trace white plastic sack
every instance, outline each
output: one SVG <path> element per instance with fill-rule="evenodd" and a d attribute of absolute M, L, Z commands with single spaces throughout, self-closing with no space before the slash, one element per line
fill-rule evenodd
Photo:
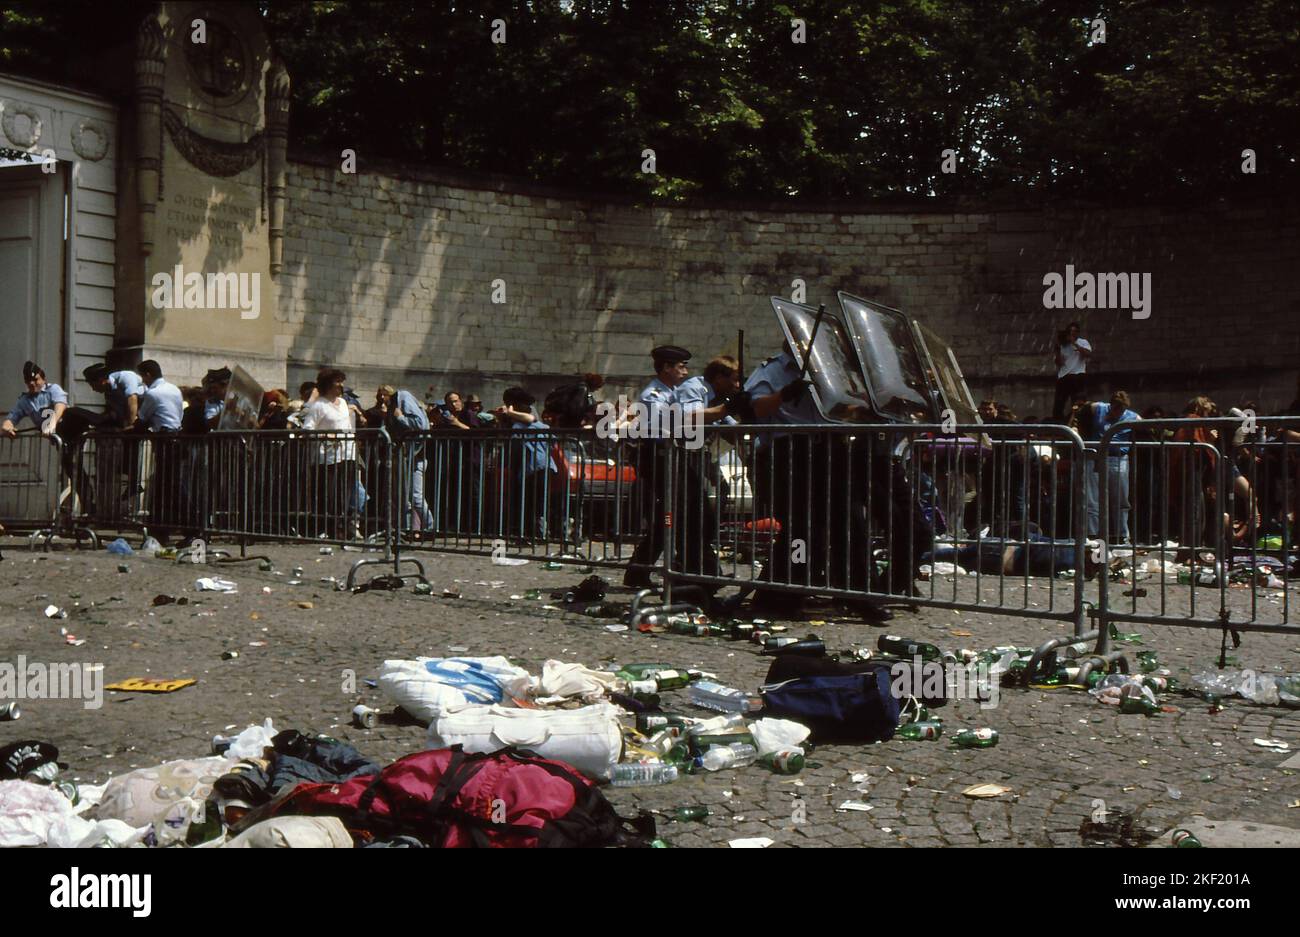
<path fill-rule="evenodd" d="M 233 739 L 229 748 L 224 754 L 227 759 L 238 760 L 248 758 L 262 758 L 264 749 L 271 747 L 273 738 L 276 733 L 271 719 L 267 718 L 261 726 L 251 725 L 242 731 Z"/>
<path fill-rule="evenodd" d="M 800 748 L 810 734 L 810 729 L 794 721 L 774 718 L 763 718 L 750 723 L 748 727 L 753 738 L 755 747 L 759 756 L 787 749 Z"/>
<path fill-rule="evenodd" d="M 153 767 L 140 769 L 113 778 L 106 784 L 103 798 L 89 815 L 91 819 L 117 819 L 134 828 L 152 826 L 158 845 L 165 845 L 184 840 L 191 822 L 202 810 L 216 780 L 229 771 L 231 764 L 225 757 L 215 756 L 198 759 L 177 760 Z"/>
<path fill-rule="evenodd" d="M 0 780 L 0 848 L 23 846 L 45 846 L 53 829 L 61 825 L 84 822 L 75 816 L 71 802 L 57 789 L 20 780 Z"/>
<path fill-rule="evenodd" d="M 429 726 L 428 748 L 439 749 L 461 744 L 466 752 L 493 752 L 510 746 L 531 751 L 541 756 L 565 762 L 595 777 L 608 778 L 622 751 L 622 734 L 618 718 L 619 708 L 607 703 L 601 703 L 572 710 L 547 710 L 508 708 L 500 706 L 472 706 L 441 716 Z"/>
<path fill-rule="evenodd" d="M 150 831 L 149 826 L 134 828 L 118 820 L 102 820 L 91 823 L 79 817 L 74 817 L 55 826 L 50 833 L 48 844 L 51 848 L 88 848 L 106 846 L 121 848 L 142 844 L 143 839 Z"/>
<path fill-rule="evenodd" d="M 567 663 L 556 660 L 546 660 L 543 665 L 539 694 L 544 697 L 602 696 L 609 690 L 615 688 L 620 681 L 612 672 L 592 670 L 581 664 L 575 663 Z"/>
<path fill-rule="evenodd" d="M 271 819 L 255 824 L 224 844 L 220 848 L 353 848 L 353 842 L 341 820 L 336 817 L 285 816 Z"/>
<path fill-rule="evenodd" d="M 502 695 L 501 704 L 507 706 L 510 697 L 525 698 L 534 686 L 534 678 L 521 668 L 516 667 L 502 656 L 480 658 L 418 658 L 414 660 L 387 660 L 381 665 L 377 681 L 378 687 L 385 697 L 417 719 L 428 724 L 444 713 L 475 704 L 494 702 L 462 687 L 451 685 L 428 669 L 428 663 L 440 664 L 453 669 L 462 665 L 468 670 L 470 664 L 478 664 L 484 674 L 492 678 Z"/>

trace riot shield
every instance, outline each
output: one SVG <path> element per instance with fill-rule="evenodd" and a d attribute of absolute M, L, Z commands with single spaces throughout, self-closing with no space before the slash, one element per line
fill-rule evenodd
<path fill-rule="evenodd" d="M 868 423 L 877 420 L 868 389 L 864 381 L 845 330 L 837 318 L 829 312 L 823 316 L 813 347 L 809 350 L 817 317 L 817 311 L 809 306 L 791 302 L 780 297 L 771 297 L 772 306 L 787 342 L 797 363 L 802 367 L 807 353 L 811 359 L 806 376 L 813 383 L 809 391 L 822 417 L 834 422 Z"/>
<path fill-rule="evenodd" d="M 841 291 L 837 294 L 848 334 L 859 359 L 875 409 L 885 419 L 898 422 L 938 422 L 940 418 L 937 391 L 927 372 L 922 350 L 908 318 L 897 310 Z"/>

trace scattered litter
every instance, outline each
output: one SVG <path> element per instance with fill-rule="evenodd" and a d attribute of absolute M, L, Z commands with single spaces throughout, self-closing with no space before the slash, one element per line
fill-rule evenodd
<path fill-rule="evenodd" d="M 106 545 L 106 551 L 111 554 L 117 555 L 130 556 L 134 554 L 134 551 L 126 540 L 122 538 L 118 538 Z"/>
<path fill-rule="evenodd" d="M 520 566 L 528 564 L 529 560 L 520 558 L 513 558 L 502 556 L 492 556 L 492 564 L 499 566 Z"/>
<path fill-rule="evenodd" d="M 1272 749 L 1281 752 L 1285 752 L 1290 750 L 1290 746 L 1288 742 L 1277 739 L 1254 738 L 1255 745 Z"/>
<path fill-rule="evenodd" d="M 616 625 L 606 625 L 605 630 L 612 633 L 616 633 L 628 631 L 630 628 L 626 625 L 614 624 Z"/>
<path fill-rule="evenodd" d="M 66 611 L 54 605 L 48 605 L 44 611 L 44 615 L 49 619 L 66 619 L 68 616 Z"/>
<path fill-rule="evenodd" d="M 80 646 L 86 643 L 86 639 L 77 639 L 75 635 L 71 634 L 67 634 L 65 637 L 65 643 L 72 646 Z"/>
<path fill-rule="evenodd" d="M 170 679 L 133 677 L 113 684 L 106 685 L 103 689 L 112 690 L 134 692 L 169 693 L 194 684 L 198 681 L 194 678 Z"/>
<path fill-rule="evenodd" d="M 962 791 L 962 795 L 973 798 L 990 798 L 999 796 L 1012 790 L 1011 788 L 1003 785 L 991 783 L 984 783 L 969 787 Z"/>
<path fill-rule="evenodd" d="M 249 647 L 263 647 L 267 646 L 268 642 L 264 641 L 253 641 L 248 644 Z"/>
<path fill-rule="evenodd" d="M 765 848 L 773 844 L 774 840 L 767 837 L 757 837 L 755 838 L 742 838 L 729 841 L 728 845 L 732 848 Z"/>
<path fill-rule="evenodd" d="M 314 609 L 314 603 L 310 601 L 298 601 L 296 604 L 297 607 L 301 609 Z"/>
<path fill-rule="evenodd" d="M 849 800 L 841 803 L 836 809 L 840 812 L 847 812 L 851 811 L 862 812 L 873 810 L 873 805 L 862 801 L 857 801 Z"/>
<path fill-rule="evenodd" d="M 195 588 L 199 591 L 209 591 L 225 593 L 235 593 L 237 590 L 237 584 L 233 581 L 212 577 L 205 577 L 195 580 Z"/>

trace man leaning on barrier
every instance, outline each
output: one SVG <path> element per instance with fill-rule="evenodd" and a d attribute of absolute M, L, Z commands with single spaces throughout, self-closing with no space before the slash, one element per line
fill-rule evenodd
<path fill-rule="evenodd" d="M 384 416 L 384 424 L 393 438 L 402 446 L 405 457 L 401 463 L 405 476 L 405 509 L 402 524 L 407 536 L 411 539 L 429 537 L 433 526 L 433 517 L 426 500 L 425 482 L 427 467 L 425 440 L 421 437 L 410 438 L 414 434 L 428 432 L 430 424 L 423 404 L 409 392 L 385 385 L 380 388 L 377 399 Z M 420 531 L 413 530 L 416 517 L 420 520 Z"/>
<path fill-rule="evenodd" d="M 153 474 L 150 485 L 150 516 L 153 523 L 151 534 L 164 545 L 170 535 L 170 527 L 177 523 L 180 497 L 181 453 L 174 436 L 180 429 L 184 411 L 183 397 L 179 388 L 163 379 L 161 366 L 153 359 L 140 362 L 136 369 L 144 385 L 138 409 L 137 431 L 148 434 L 152 444 Z"/>

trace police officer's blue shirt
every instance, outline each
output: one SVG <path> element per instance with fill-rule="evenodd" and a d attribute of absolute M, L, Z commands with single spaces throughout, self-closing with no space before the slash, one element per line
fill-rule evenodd
<path fill-rule="evenodd" d="M 8 413 L 8 420 L 16 426 L 25 418 L 29 418 L 39 428 L 43 422 L 42 413 L 47 409 L 52 410 L 56 404 L 68 405 L 69 401 L 66 393 L 59 385 L 47 382 L 41 390 L 32 392 L 28 391 L 21 394 L 12 410 Z"/>
<path fill-rule="evenodd" d="M 393 404 L 394 410 L 394 419 L 405 428 L 416 431 L 425 431 L 429 429 L 430 425 L 425 408 L 413 395 L 404 390 L 398 390 Z"/>
<path fill-rule="evenodd" d="M 756 369 L 744 385 L 744 390 L 756 398 L 776 393 L 792 382 L 800 378 L 800 368 L 791 354 L 783 352 Z M 768 423 L 799 425 L 824 424 L 828 422 L 817 409 L 810 392 L 805 392 L 796 403 L 782 402 L 780 407 L 775 413 L 760 422 Z M 767 444 L 761 433 L 757 443 L 761 447 Z"/>
<path fill-rule="evenodd" d="M 210 421 L 215 417 L 219 416 L 223 409 L 224 404 L 224 400 L 213 400 L 209 399 L 204 401 L 204 417 L 205 421 Z"/>
<path fill-rule="evenodd" d="M 550 445 L 550 439 L 527 441 L 522 444 L 523 456 L 522 460 L 524 471 L 528 473 L 547 470 L 554 472 L 557 468 L 549 453 Z M 512 422 L 512 429 L 524 432 L 549 432 L 550 427 L 538 418 L 530 424 L 521 422 Z"/>
<path fill-rule="evenodd" d="M 108 385 L 105 395 L 107 409 L 120 424 L 129 415 L 128 400 L 131 396 L 140 397 L 144 391 L 144 385 L 139 375 L 132 371 L 117 371 L 110 374 L 107 379 Z"/>
<path fill-rule="evenodd" d="M 672 437 L 673 417 L 670 408 L 675 404 L 682 405 L 678 395 L 680 388 L 672 388 L 656 377 L 638 394 L 638 403 L 644 407 L 644 413 L 638 418 L 638 422 L 645 421 L 638 427 L 639 439 L 666 439 Z"/>
<path fill-rule="evenodd" d="M 712 387 L 703 376 L 697 376 L 688 379 L 675 389 L 676 398 L 685 412 L 697 409 L 705 409 L 718 405 L 721 401 L 715 399 L 715 393 Z M 735 425 L 736 421 L 730 415 L 716 421 L 726 425 Z"/>
<path fill-rule="evenodd" d="M 184 410 L 183 398 L 179 388 L 160 377 L 147 387 L 141 397 L 138 413 L 139 420 L 149 431 L 172 431 L 179 430 Z"/>
<path fill-rule="evenodd" d="M 1141 421 L 1140 415 L 1129 409 L 1119 411 L 1108 403 L 1100 403 L 1095 406 L 1095 423 L 1098 433 L 1098 439 L 1112 426 L 1118 423 Z M 1113 457 L 1124 456 L 1128 454 L 1132 440 L 1132 428 L 1126 428 L 1115 433 L 1107 455 Z"/>

